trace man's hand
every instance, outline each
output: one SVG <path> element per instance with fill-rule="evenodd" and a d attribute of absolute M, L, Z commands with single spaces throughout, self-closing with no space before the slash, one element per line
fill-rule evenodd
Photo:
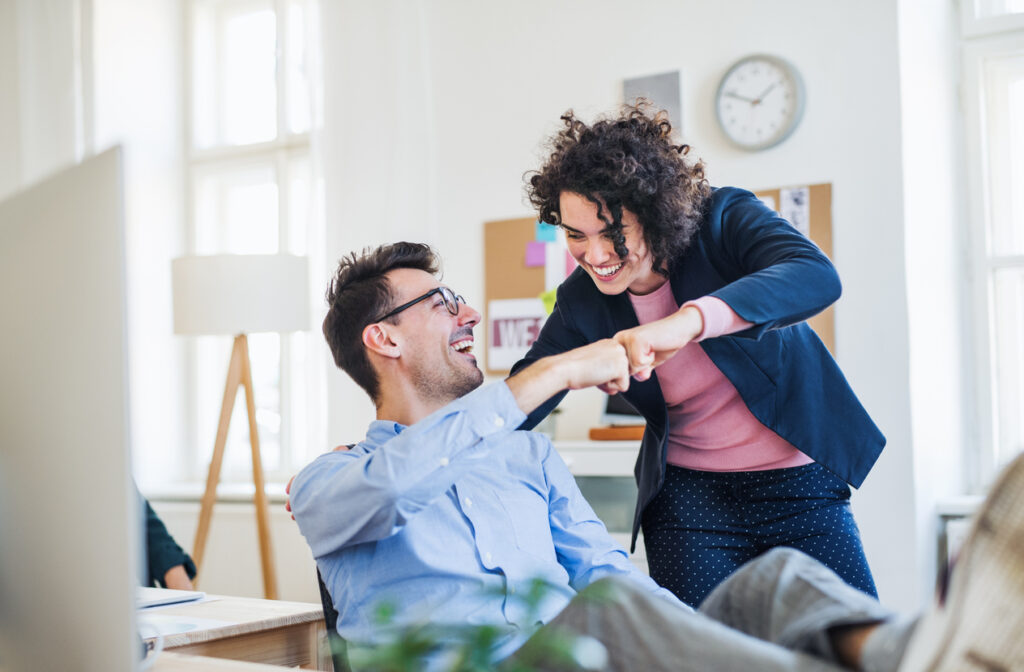
<path fill-rule="evenodd" d="M 628 357 L 630 374 L 642 381 L 649 378 L 653 369 L 669 359 L 699 335 L 703 328 L 703 321 L 700 311 L 692 306 L 687 306 L 673 314 L 659 320 L 618 332 L 613 339 L 624 347 Z"/>
<path fill-rule="evenodd" d="M 343 451 L 349 450 L 351 446 L 342 444 L 332 449 L 332 452 Z M 289 480 L 286 486 L 286 496 L 290 495 L 290 490 L 295 477 L 294 474 Z M 286 497 L 285 509 L 290 513 L 292 512 L 290 502 L 290 498 Z M 292 520 L 295 520 L 293 513 L 291 516 Z"/>
<path fill-rule="evenodd" d="M 527 413 L 531 412 L 550 397 L 566 389 L 579 389 L 595 386 L 610 394 L 627 390 L 629 385 L 629 364 L 624 347 L 612 339 L 605 339 L 563 353 L 543 358 L 505 381 L 514 396 L 520 409 Z"/>
<path fill-rule="evenodd" d="M 573 390 L 596 386 L 611 394 L 627 390 L 629 386 L 629 362 L 626 351 L 621 344 L 612 339 L 605 339 L 571 350 L 550 359 L 556 360 L 560 375 L 564 377 L 564 388 Z"/>

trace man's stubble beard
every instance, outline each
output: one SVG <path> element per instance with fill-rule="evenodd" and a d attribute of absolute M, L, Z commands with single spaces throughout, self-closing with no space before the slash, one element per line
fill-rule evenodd
<path fill-rule="evenodd" d="M 443 370 L 427 366 L 418 367 L 413 373 L 413 383 L 415 387 L 424 398 L 443 399 L 447 402 L 456 400 L 478 388 L 483 382 L 483 372 L 475 366 L 472 370 L 457 368 L 447 368 Z"/>

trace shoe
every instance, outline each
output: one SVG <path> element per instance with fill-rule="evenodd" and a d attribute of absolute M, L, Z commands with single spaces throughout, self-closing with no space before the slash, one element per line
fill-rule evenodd
<path fill-rule="evenodd" d="M 921 621 L 916 628 L 899 668 L 900 672 L 951 672 L 955 671 L 990 672 L 1024 671 L 1024 454 L 1012 461 L 1002 472 L 976 516 L 958 557 L 945 595 Z"/>

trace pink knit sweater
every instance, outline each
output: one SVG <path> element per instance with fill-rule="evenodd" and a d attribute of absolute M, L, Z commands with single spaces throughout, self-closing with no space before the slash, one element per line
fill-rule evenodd
<path fill-rule="evenodd" d="M 810 463 L 811 459 L 758 421 L 749 411 L 733 385 L 721 372 L 696 342 L 692 342 L 655 370 L 668 409 L 669 427 L 668 463 L 685 468 L 707 471 L 751 471 L 791 467 Z M 724 302 L 714 297 L 706 296 L 686 304 L 696 306 L 702 315 L 705 326 L 697 341 L 737 332 L 752 325 L 741 318 Z M 640 325 L 666 317 L 679 309 L 672 294 L 670 282 L 644 296 L 629 295 Z"/>

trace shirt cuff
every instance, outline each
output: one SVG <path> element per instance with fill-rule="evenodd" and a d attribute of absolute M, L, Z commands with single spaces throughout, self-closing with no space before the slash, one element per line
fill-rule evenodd
<path fill-rule="evenodd" d="M 692 306 L 699 310 L 703 319 L 703 329 L 695 340 L 700 341 L 737 332 L 752 327 L 753 323 L 746 321 L 733 311 L 729 305 L 717 297 L 705 296 L 698 299 L 684 303 L 683 307 Z"/>

